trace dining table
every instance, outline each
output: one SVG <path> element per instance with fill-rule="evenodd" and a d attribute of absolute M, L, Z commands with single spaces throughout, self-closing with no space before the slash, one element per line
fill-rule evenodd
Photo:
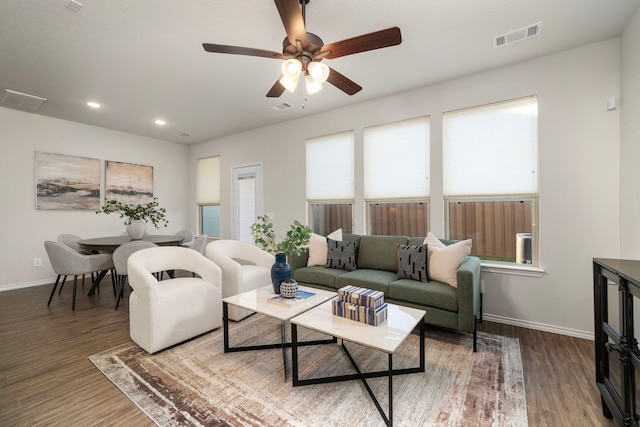
<path fill-rule="evenodd" d="M 106 252 L 113 253 L 119 246 L 132 241 L 137 241 L 126 235 L 120 235 L 118 236 L 111 236 L 82 239 L 77 242 L 80 248 L 94 253 L 101 252 Z M 160 246 L 177 246 L 184 240 L 184 236 L 174 235 L 164 235 L 146 234 L 139 240 L 152 242 Z M 92 297 L 107 272 L 106 270 L 100 272 L 95 279 L 87 295 Z"/>

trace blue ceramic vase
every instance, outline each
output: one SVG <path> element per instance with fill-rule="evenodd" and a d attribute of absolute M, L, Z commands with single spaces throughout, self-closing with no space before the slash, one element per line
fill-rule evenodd
<path fill-rule="evenodd" d="M 283 281 L 291 278 L 291 269 L 289 265 L 286 260 L 286 255 L 282 253 L 275 254 L 275 262 L 271 269 L 271 278 L 274 291 L 276 294 L 280 294 L 280 285 Z"/>

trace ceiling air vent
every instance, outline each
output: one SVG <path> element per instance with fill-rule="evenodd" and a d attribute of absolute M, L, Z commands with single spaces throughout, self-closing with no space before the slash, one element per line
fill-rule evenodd
<path fill-rule="evenodd" d="M 540 34 L 542 25 L 542 21 L 534 24 L 511 31 L 501 35 L 495 36 L 493 39 L 495 48 L 500 47 L 536 36 Z"/>
<path fill-rule="evenodd" d="M 275 105 L 271 107 L 273 109 L 277 111 L 280 111 L 291 107 L 291 104 L 287 103 L 283 103 L 281 104 Z"/>
<path fill-rule="evenodd" d="M 15 91 L 8 89 L 6 89 L 3 95 L 0 99 L 0 104 L 9 107 L 21 109 L 23 110 L 34 111 L 38 110 L 48 99 L 44 98 Z"/>

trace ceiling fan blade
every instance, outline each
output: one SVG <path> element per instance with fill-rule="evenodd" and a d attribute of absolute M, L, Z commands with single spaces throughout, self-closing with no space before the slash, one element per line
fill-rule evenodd
<path fill-rule="evenodd" d="M 266 96 L 271 98 L 275 98 L 280 97 L 285 90 L 285 87 L 279 82 L 280 78 L 279 78 L 272 87 L 269 91 Z"/>
<path fill-rule="evenodd" d="M 304 20 L 301 10 L 299 0 L 274 0 L 287 34 L 288 39 L 291 44 L 295 46 L 296 44 L 296 40 L 300 40 L 304 48 L 308 43 Z"/>
<path fill-rule="evenodd" d="M 331 51 L 325 58 L 332 59 L 352 54 L 383 48 L 400 44 L 402 40 L 400 29 L 396 27 L 386 29 L 362 35 L 336 42 L 323 45 L 321 52 Z"/>
<path fill-rule="evenodd" d="M 329 76 L 327 80 L 328 82 L 349 95 L 353 95 L 363 89 L 362 87 L 343 75 L 332 68 L 330 68 Z"/>
<path fill-rule="evenodd" d="M 281 53 L 259 49 L 243 47 L 223 45 L 217 44 L 203 43 L 203 47 L 205 51 L 215 53 L 220 53 L 253 56 L 270 58 L 279 59 L 286 59 L 287 57 Z"/>

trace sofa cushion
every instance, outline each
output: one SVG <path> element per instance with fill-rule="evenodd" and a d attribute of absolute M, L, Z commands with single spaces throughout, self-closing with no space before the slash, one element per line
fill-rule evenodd
<path fill-rule="evenodd" d="M 429 233 L 424 242 L 428 245 L 428 265 L 429 279 L 446 283 L 457 288 L 457 270 L 471 252 L 472 240 L 470 239 L 458 242 L 447 246 L 443 243 L 433 234 Z"/>
<path fill-rule="evenodd" d="M 427 245 L 414 246 L 406 245 L 399 245 L 397 249 L 397 254 L 398 270 L 397 277 L 400 279 L 404 278 L 416 280 L 422 282 L 428 282 L 427 255 Z"/>
<path fill-rule="evenodd" d="M 400 279 L 390 283 L 388 289 L 388 295 L 390 299 L 401 301 L 406 301 L 432 307 L 434 307 L 454 312 L 458 310 L 458 304 L 457 289 L 448 284 L 433 280 L 431 280 L 427 283 L 420 282 L 409 279 Z"/>
<path fill-rule="evenodd" d="M 351 285 L 375 290 L 384 292 L 386 296 L 388 289 L 388 284 L 393 281 L 397 280 L 397 275 L 395 272 L 367 269 L 358 269 L 335 277 L 335 287 L 338 289 L 344 286 Z"/>
<path fill-rule="evenodd" d="M 335 287 L 335 278 L 348 272 L 346 270 L 325 268 L 324 266 L 313 266 L 311 267 L 305 267 L 297 269 L 293 272 L 293 276 L 292 278 L 298 282 L 303 283 L 316 284 L 326 286 L 333 288 Z"/>
<path fill-rule="evenodd" d="M 354 270 L 357 268 L 356 261 L 356 253 L 357 243 L 352 241 L 336 241 L 328 238 L 328 245 L 327 262 L 325 267 L 335 269 Z"/>
<path fill-rule="evenodd" d="M 413 246 L 418 246 L 423 244 L 425 239 L 425 237 L 409 237 L 408 239 L 408 243 L 406 244 Z"/>
<path fill-rule="evenodd" d="M 362 235 L 360 239 L 358 258 L 357 262 L 358 268 L 366 269 L 381 270 L 397 273 L 398 269 L 397 258 L 397 249 L 399 245 L 406 245 L 408 241 L 408 237 L 402 236 L 380 236 Z"/>
<path fill-rule="evenodd" d="M 310 235 L 307 266 L 312 266 L 316 265 L 325 266 L 327 262 L 327 252 L 328 254 L 327 238 L 337 241 L 342 241 L 342 229 L 337 229 L 326 237 L 313 233 Z"/>

